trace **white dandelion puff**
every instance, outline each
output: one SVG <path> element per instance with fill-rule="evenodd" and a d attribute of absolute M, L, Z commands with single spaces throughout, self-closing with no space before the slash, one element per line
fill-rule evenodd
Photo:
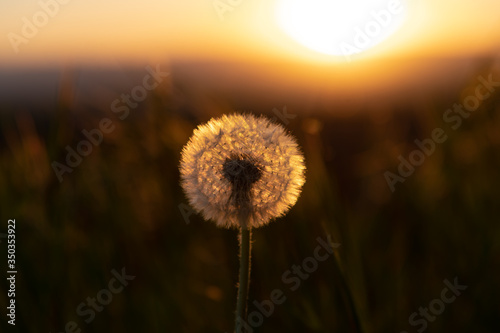
<path fill-rule="evenodd" d="M 283 215 L 294 205 L 298 198 L 305 180 L 305 168 L 303 156 L 294 138 L 280 125 L 272 122 L 264 117 L 258 117 L 248 114 L 235 114 L 214 119 L 196 129 L 189 141 L 183 149 L 180 165 L 181 177 L 181 184 L 193 208 L 207 219 L 214 221 L 218 226 L 227 228 L 238 227 L 259 227 L 265 225 L 272 219 Z"/>

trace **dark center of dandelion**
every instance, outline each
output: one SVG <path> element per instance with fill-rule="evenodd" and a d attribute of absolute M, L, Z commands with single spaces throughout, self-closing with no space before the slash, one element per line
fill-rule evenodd
<path fill-rule="evenodd" d="M 240 185 L 244 186 L 246 184 L 250 186 L 261 178 L 262 172 L 259 167 L 256 166 L 255 163 L 244 157 L 236 157 L 232 158 L 227 158 L 223 165 L 223 171 L 224 177 L 234 185 Z"/>
<path fill-rule="evenodd" d="M 232 187 L 231 199 L 235 201 L 233 202 L 238 209 L 243 210 L 250 209 L 250 192 L 252 185 L 262 177 L 262 171 L 256 163 L 247 156 L 233 156 L 226 159 L 223 165 L 223 176 L 231 183 Z"/>

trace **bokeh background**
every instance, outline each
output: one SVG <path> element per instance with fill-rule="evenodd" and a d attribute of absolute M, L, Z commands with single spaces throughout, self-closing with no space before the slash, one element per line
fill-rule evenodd
<path fill-rule="evenodd" d="M 3 281 L 0 285 L 1 332 L 62 332 L 71 320 L 83 332 L 232 332 L 238 268 L 237 230 L 221 230 L 187 209 L 187 201 L 179 185 L 179 154 L 197 125 L 228 112 L 249 112 L 268 116 L 295 135 L 306 157 L 307 180 L 300 198 L 287 215 L 254 232 L 249 312 L 256 310 L 252 302 L 267 300 L 273 289 L 283 290 L 287 299 L 254 332 L 417 332 L 421 325 L 411 325 L 408 317 L 441 296 L 445 279 L 468 287 L 422 332 L 498 332 L 500 312 L 500 87 L 493 87 L 490 95 L 455 130 L 442 119 L 445 111 L 475 94 L 481 76 L 500 82 L 498 3 L 494 1 L 409 2 L 413 9 L 401 31 L 376 48 L 350 60 L 319 54 L 295 43 L 272 24 L 271 3 L 242 1 L 220 19 L 212 1 L 81 2 L 74 0 L 63 5 L 28 43 L 15 52 L 7 37 L 0 46 L 0 230 L 0 269 Z M 386 171 L 397 173 L 400 155 L 406 158 L 417 148 L 414 141 L 428 139 L 435 128 L 442 128 L 448 138 L 392 192 L 384 176 Z M 96 129 L 105 117 L 115 126 L 81 163 L 59 180 L 52 166 L 55 161 L 66 164 L 67 146 L 74 148 L 85 138 L 82 131 Z M 282 274 L 312 255 L 319 237 L 341 244 L 294 292 L 282 279 Z M 79 304 L 97 295 L 122 268 L 135 277 L 89 324 L 76 311 Z M 16 219 L 16 327 L 7 324 L 7 241 L 7 219 Z M 42 6 L 33 0 L 1 4 L 2 33 L 21 32 L 24 17 L 31 17 Z M 113 103 L 143 84 L 149 68 L 161 70 L 160 83 L 124 115 L 113 111 Z"/>

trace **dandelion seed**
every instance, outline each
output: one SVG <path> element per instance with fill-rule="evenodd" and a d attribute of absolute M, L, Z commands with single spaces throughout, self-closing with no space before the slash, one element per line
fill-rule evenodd
<path fill-rule="evenodd" d="M 271 122 L 267 118 L 250 115 L 235 114 L 211 120 L 207 123 L 198 127 L 183 150 L 180 166 L 182 186 L 193 208 L 207 219 L 214 221 L 220 227 L 242 227 L 241 223 L 248 223 L 244 227 L 259 227 L 265 225 L 272 219 L 283 215 L 295 204 L 305 181 L 304 175 L 305 169 L 303 156 L 294 138 L 286 132 L 282 126 Z"/>
<path fill-rule="evenodd" d="M 304 175 L 305 167 L 303 157 L 294 138 L 285 132 L 284 128 L 263 117 L 258 118 L 251 115 L 234 114 L 211 120 L 207 123 L 198 127 L 183 150 L 180 164 L 181 176 L 181 183 L 191 205 L 207 219 L 214 220 L 219 227 L 235 227 L 240 229 L 240 266 L 235 325 L 235 332 L 240 332 L 245 319 L 250 275 L 251 239 L 251 228 L 265 225 L 273 218 L 283 215 L 296 202 L 305 181 Z"/>

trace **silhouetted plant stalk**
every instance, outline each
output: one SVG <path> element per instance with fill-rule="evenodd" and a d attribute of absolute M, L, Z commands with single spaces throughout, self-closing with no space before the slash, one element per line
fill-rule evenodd
<path fill-rule="evenodd" d="M 246 320 L 247 316 L 247 305 L 251 265 L 251 228 L 240 228 L 240 261 L 239 278 L 237 300 L 235 324 L 236 332 L 240 332 L 242 327 L 240 320 Z"/>

